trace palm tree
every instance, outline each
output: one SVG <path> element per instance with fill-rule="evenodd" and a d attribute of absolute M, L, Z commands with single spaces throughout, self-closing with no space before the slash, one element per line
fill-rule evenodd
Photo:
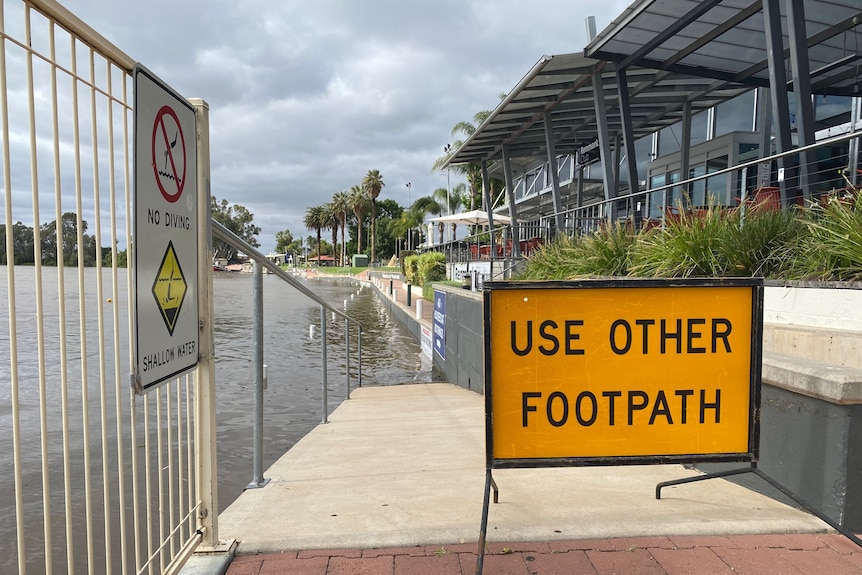
<path fill-rule="evenodd" d="M 349 201 L 350 207 L 356 216 L 357 220 L 358 235 L 357 240 L 357 253 L 362 253 L 362 228 L 364 218 L 370 208 L 370 198 L 359 185 L 353 185 L 349 193 Z"/>
<path fill-rule="evenodd" d="M 350 209 L 350 204 L 349 193 L 346 191 L 340 191 L 333 194 L 331 205 L 337 213 L 339 217 L 339 224 L 341 228 L 341 249 L 340 254 L 341 258 L 341 266 L 345 266 L 346 256 L 345 231 L 347 214 Z"/>
<path fill-rule="evenodd" d="M 333 203 L 331 202 L 324 205 L 325 213 L 325 225 L 322 227 L 331 231 L 332 235 L 333 256 L 334 264 L 337 254 L 336 250 L 338 245 L 338 232 L 340 225 L 340 215 Z"/>
<path fill-rule="evenodd" d="M 392 237 L 401 238 L 405 238 L 415 230 L 422 222 L 423 217 L 419 211 L 410 209 L 402 212 L 399 218 L 390 220 L 388 230 Z"/>
<path fill-rule="evenodd" d="M 326 211 L 324 206 L 316 206 L 314 207 L 307 208 L 304 218 L 304 224 L 308 230 L 315 230 L 317 241 L 317 260 L 319 266 L 320 264 L 321 229 L 325 227 L 326 221 Z"/>
<path fill-rule="evenodd" d="M 371 200 L 372 215 L 371 248 L 371 261 L 374 262 L 376 258 L 376 200 L 385 185 L 381 175 L 378 170 L 369 170 L 362 182 L 362 187 Z"/>

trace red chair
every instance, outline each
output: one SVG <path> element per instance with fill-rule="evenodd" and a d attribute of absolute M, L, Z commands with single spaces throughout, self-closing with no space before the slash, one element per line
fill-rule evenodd
<path fill-rule="evenodd" d="M 476 244 L 472 244 L 468 247 L 470 247 L 470 255 L 472 260 L 478 260 L 479 258 L 479 246 Z"/>
<path fill-rule="evenodd" d="M 490 245 L 480 245 L 479 248 L 479 259 L 484 260 L 490 259 L 491 249 Z"/>

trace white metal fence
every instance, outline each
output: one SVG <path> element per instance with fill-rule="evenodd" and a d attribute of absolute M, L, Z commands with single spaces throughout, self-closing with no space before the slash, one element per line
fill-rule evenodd
<path fill-rule="evenodd" d="M 0 151 L 4 197 L 0 257 L 2 267 L 0 319 L 9 327 L 0 333 L 0 478 L 0 572 L 164 573 L 179 565 L 197 544 L 212 545 L 217 539 L 212 443 L 204 433 L 212 427 L 212 401 L 202 393 L 196 377 L 186 375 L 140 398 L 128 386 L 132 362 L 131 299 L 133 279 L 125 263 L 131 244 L 131 138 L 133 90 L 131 72 L 134 62 L 53 0 L 0 0 Z"/>

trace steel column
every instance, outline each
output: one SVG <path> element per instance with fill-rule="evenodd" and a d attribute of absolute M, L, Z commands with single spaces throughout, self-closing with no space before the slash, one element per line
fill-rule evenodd
<path fill-rule="evenodd" d="M 544 128 L 548 163 L 552 186 L 552 198 L 554 209 L 554 218 L 557 235 L 564 229 L 563 212 L 560 192 L 559 177 L 557 168 L 556 151 L 553 133 L 552 118 L 550 112 L 544 111 Z"/>
<path fill-rule="evenodd" d="M 513 177 L 510 157 L 509 154 L 508 144 L 503 144 L 501 148 L 504 172 L 504 176 L 511 221 L 512 239 L 512 255 L 515 257 L 520 257 L 520 227 L 518 223 L 518 219 L 516 201 L 514 191 Z"/>
<path fill-rule="evenodd" d="M 690 172 L 690 157 L 691 135 L 692 121 L 691 123 L 692 111 L 691 100 L 686 100 L 683 106 L 683 112 L 681 128 L 682 128 L 680 152 L 680 181 L 688 179 Z M 682 200 L 686 206 L 690 206 L 691 200 L 690 190 L 682 190 Z"/>
<path fill-rule="evenodd" d="M 792 147 L 789 107 L 787 92 L 787 85 L 779 0 L 763 0 L 763 15 L 770 83 L 770 93 L 773 111 L 774 125 L 776 130 L 777 153 L 788 152 Z M 779 182 L 781 203 L 786 206 L 787 200 L 786 178 L 791 164 L 787 157 L 782 157 L 779 161 L 779 167 L 785 170 L 785 178 Z"/>
<path fill-rule="evenodd" d="M 602 174 L 605 191 L 605 201 L 617 197 L 616 189 L 612 188 L 613 184 L 613 174 L 612 157 L 610 151 L 610 144 L 608 140 L 610 136 L 605 101 L 603 80 L 601 71 L 592 73 L 594 107 L 595 107 L 599 146 L 602 165 Z M 608 203 L 608 216 L 611 220 L 615 217 L 616 207 L 614 203 Z"/>
<path fill-rule="evenodd" d="M 622 125 L 623 138 L 629 175 L 629 193 L 636 193 L 639 189 L 639 183 L 636 152 L 629 93 L 626 70 L 621 69 L 617 71 L 618 96 Z"/>
<path fill-rule="evenodd" d="M 815 143 L 814 122 L 814 114 L 812 101 L 810 73 L 805 18 L 805 12 L 802 0 L 785 0 L 787 15 L 791 67 L 793 78 L 793 88 L 796 98 L 796 116 L 797 132 L 799 139 L 798 146 L 806 146 Z M 810 167 L 816 163 L 816 154 L 810 151 L 800 154 L 799 179 L 799 186 L 805 199 L 811 199 L 811 184 L 809 176 Z"/>

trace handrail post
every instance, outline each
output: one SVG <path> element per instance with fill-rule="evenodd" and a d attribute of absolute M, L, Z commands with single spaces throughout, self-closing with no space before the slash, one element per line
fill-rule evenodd
<path fill-rule="evenodd" d="M 321 306 L 320 311 L 321 331 L 321 346 L 322 368 L 322 394 L 323 410 L 322 423 L 328 423 L 328 410 L 327 355 L 327 323 L 326 310 L 325 306 Z"/>
<path fill-rule="evenodd" d="M 263 478 L 263 396 L 264 392 L 263 355 L 263 298 L 262 267 L 259 261 L 253 261 L 253 337 L 254 361 L 253 359 L 255 389 L 254 394 L 253 475 L 252 481 L 247 485 L 246 489 L 263 487 L 270 481 Z"/>
<path fill-rule="evenodd" d="M 362 326 L 358 324 L 358 387 L 362 387 Z"/>
<path fill-rule="evenodd" d="M 345 320 L 345 331 L 346 375 L 346 379 L 347 389 L 346 398 L 350 400 L 350 324 L 349 320 Z"/>

